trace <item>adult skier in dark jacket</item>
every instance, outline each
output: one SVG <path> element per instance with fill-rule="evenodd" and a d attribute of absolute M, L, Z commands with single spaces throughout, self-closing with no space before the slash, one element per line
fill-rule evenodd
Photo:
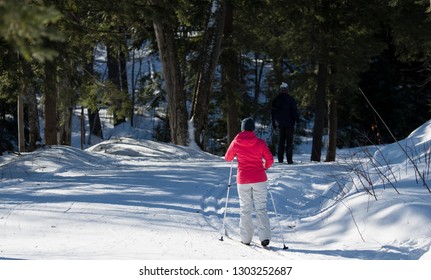
<path fill-rule="evenodd" d="M 286 152 L 286 157 L 288 164 L 293 164 L 293 144 L 295 125 L 299 120 L 299 116 L 296 102 L 293 97 L 289 93 L 288 83 L 283 82 L 280 86 L 280 91 L 278 96 L 273 100 L 272 105 L 271 113 L 273 129 L 279 131 L 278 160 L 279 163 L 283 163 L 284 156 L 284 152 Z"/>

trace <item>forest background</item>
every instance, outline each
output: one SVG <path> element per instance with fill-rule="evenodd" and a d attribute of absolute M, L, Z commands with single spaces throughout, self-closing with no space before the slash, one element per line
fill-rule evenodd
<path fill-rule="evenodd" d="M 284 81 L 289 83 L 290 91 L 298 102 L 302 119 L 297 133 L 307 133 L 305 124 L 312 123 L 311 133 L 313 140 L 310 161 L 321 161 L 323 144 L 327 144 L 325 161 L 335 161 L 336 147 L 389 143 L 404 138 L 414 129 L 430 119 L 431 75 L 431 2 L 427 0 L 381 0 L 375 1 L 353 0 L 254 0 L 173 0 L 84 1 L 76 0 L 0 0 L 0 151 L 34 151 L 40 145 L 71 145 L 72 119 L 77 110 L 89 120 L 91 139 L 105 139 L 100 117 L 101 110 L 108 110 L 114 126 L 127 122 L 134 127 L 139 116 L 151 111 L 155 124 L 152 139 L 182 145 L 190 145 L 193 141 L 202 149 L 220 155 L 239 131 L 240 119 L 250 116 L 256 118 L 260 131 L 270 131 L 270 102 L 278 93 L 279 84 Z M 136 70 L 137 54 L 157 57 L 160 63 L 148 66 L 148 71 Z M 274 149 L 274 135 L 271 131 L 267 138 L 268 144 Z M 102 62 L 97 58 L 102 48 L 107 54 Z M 81 139 L 89 144 L 90 139 Z"/>

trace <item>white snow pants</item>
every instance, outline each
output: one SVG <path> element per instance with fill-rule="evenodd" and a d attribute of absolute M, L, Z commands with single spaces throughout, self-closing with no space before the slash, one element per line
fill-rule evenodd
<path fill-rule="evenodd" d="M 242 243 L 250 243 L 253 236 L 254 230 L 252 218 L 253 210 L 253 205 L 256 214 L 257 226 L 260 241 L 268 239 L 269 241 L 271 237 L 270 224 L 267 209 L 267 182 L 258 182 L 260 183 L 240 184 L 237 185 L 238 193 L 240 200 L 240 235 Z"/>

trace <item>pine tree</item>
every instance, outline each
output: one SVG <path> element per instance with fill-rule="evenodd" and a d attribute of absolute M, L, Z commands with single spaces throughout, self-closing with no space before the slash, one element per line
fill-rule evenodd
<path fill-rule="evenodd" d="M 166 90 L 168 97 L 168 109 L 169 121 L 172 143 L 180 145 L 188 145 L 188 121 L 187 123 L 188 113 L 186 107 L 186 97 L 184 89 L 183 79 L 178 54 L 178 47 L 175 38 L 176 26 L 175 10 L 171 3 L 163 0 L 152 0 L 151 2 L 156 10 L 162 11 L 163 17 L 159 14 L 152 19 L 158 47 L 159 53 L 163 68 L 163 72 L 166 85 Z"/>
<path fill-rule="evenodd" d="M 323 130 L 325 126 L 327 100 L 328 96 L 332 103 L 331 108 L 335 109 L 334 105 L 337 104 L 337 92 L 346 92 L 345 88 L 351 88 L 358 83 L 360 73 L 367 68 L 371 57 L 381 52 L 383 45 L 375 38 L 385 14 L 385 3 L 381 2 L 365 3 L 359 0 L 347 1 L 331 1 L 327 0 L 313 1 L 304 1 L 297 1 L 279 2 L 277 7 L 285 17 L 279 20 L 282 27 L 279 37 L 285 46 L 285 54 L 291 62 L 302 67 L 290 76 L 292 80 L 304 80 L 303 75 L 310 75 L 315 77 L 314 82 L 314 109 L 315 113 L 311 157 L 311 161 L 321 161 L 321 155 Z M 301 86 L 293 89 L 293 94 L 300 92 L 303 94 L 308 87 L 304 82 Z M 334 152 L 336 137 L 331 137 L 331 152 Z M 334 156 L 330 155 L 327 160 L 332 160 Z M 336 118 L 331 118 L 332 122 L 336 122 Z M 337 132 L 332 129 L 333 133 Z"/>
<path fill-rule="evenodd" d="M 63 40 L 63 37 L 58 30 L 51 28 L 51 24 L 58 22 L 61 18 L 61 14 L 54 7 L 39 5 L 36 3 L 28 3 L 25 1 L 2 1 L 0 4 L 0 14 L 2 14 L 0 22 L 0 38 L 3 38 L 18 53 L 27 61 L 34 59 L 41 62 L 53 59 L 58 53 L 45 42 L 49 41 L 58 42 Z M 27 87 L 21 87 L 18 97 L 19 125 L 18 135 L 19 143 L 19 151 L 25 150 L 24 129 L 23 130 L 24 120 L 23 110 L 24 108 L 22 91 L 31 92 L 28 86 L 32 83 L 25 83 Z M 28 113 L 37 114 L 37 110 L 32 109 Z M 38 119 L 37 116 L 31 115 L 30 120 Z M 37 140 L 32 138 L 32 142 Z"/>
<path fill-rule="evenodd" d="M 202 43 L 202 47 L 199 53 L 199 63 L 200 67 L 197 76 L 191 114 L 194 125 L 194 140 L 201 148 L 205 148 L 205 132 L 208 127 L 208 118 L 212 83 L 221 51 L 222 36 L 224 28 L 226 4 L 224 0 L 212 0 L 210 6 L 207 24 L 204 34 L 204 39 Z"/>

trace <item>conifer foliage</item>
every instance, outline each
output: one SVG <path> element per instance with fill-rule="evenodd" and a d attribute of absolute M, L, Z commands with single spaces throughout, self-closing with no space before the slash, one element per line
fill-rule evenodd
<path fill-rule="evenodd" d="M 313 121 L 311 161 L 321 161 L 322 152 L 327 144 L 326 162 L 336 159 L 336 147 L 391 142 L 379 120 L 359 93 L 359 87 L 392 129 L 396 137 L 402 138 L 430 117 L 428 105 L 431 94 L 430 48 L 431 44 L 431 7 L 428 0 L 352 1 L 330 0 L 258 0 L 254 1 L 212 0 L 140 0 L 122 1 L 78 0 L 58 1 L 0 0 L 0 153 L 6 150 L 33 151 L 39 143 L 50 145 L 71 145 L 71 122 L 74 110 L 78 108 L 87 109 L 91 135 L 102 140 L 104 136 L 99 111 L 107 108 L 115 126 L 133 120 L 141 100 L 151 100 L 154 109 L 155 99 L 164 111 L 157 116 L 169 130 L 169 141 L 179 145 L 190 145 L 193 141 L 202 149 L 221 153 L 237 132 L 239 120 L 251 115 L 260 123 L 261 133 L 270 135 L 269 105 L 277 93 L 279 84 L 284 81 L 289 83 L 292 94 L 298 101 L 302 117 Z M 148 54 L 157 56 L 161 65 L 159 72 L 146 75 L 135 72 L 134 52 L 150 48 Z M 106 61 L 99 61 L 99 50 L 106 50 Z M 38 118 L 43 118 L 44 139 L 42 139 Z M 106 63 L 96 70 L 96 63 Z M 142 98 L 143 91 L 152 98 Z"/>

